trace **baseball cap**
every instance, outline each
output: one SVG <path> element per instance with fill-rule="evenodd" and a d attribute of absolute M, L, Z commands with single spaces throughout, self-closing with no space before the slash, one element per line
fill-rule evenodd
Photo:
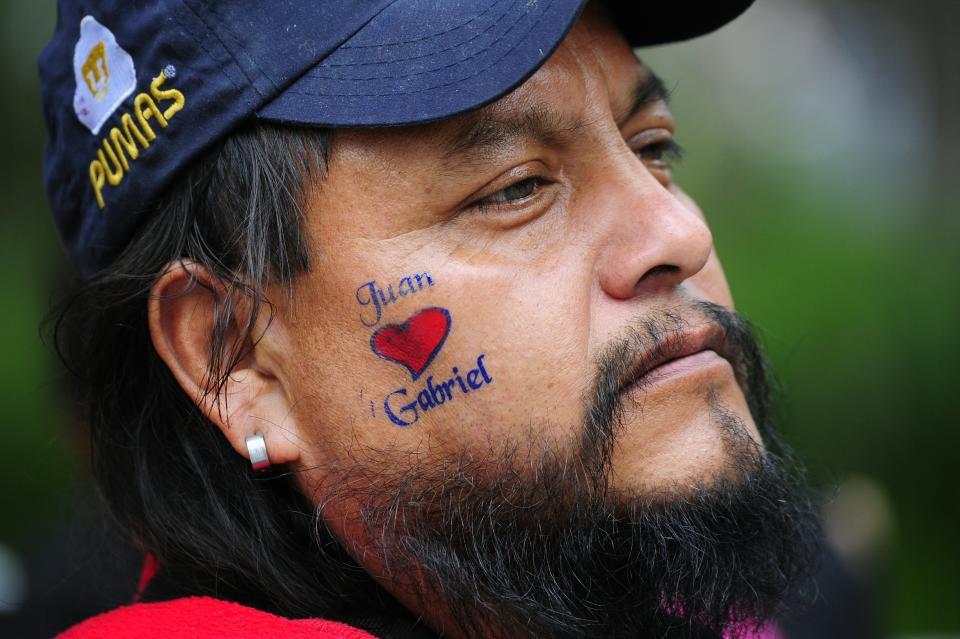
<path fill-rule="evenodd" d="M 58 231 L 78 273 L 87 276 L 105 267 L 119 253 L 179 173 L 242 122 L 253 118 L 297 125 L 339 127 L 377 127 L 429 122 L 481 107 L 511 91 L 538 69 L 562 41 L 587 0 L 157 0 L 152 2 L 60 0 L 56 28 L 39 61 L 42 103 L 49 136 L 44 163 L 46 191 Z M 603 3 L 633 47 L 687 39 L 715 30 L 744 11 L 754 0 Z"/>

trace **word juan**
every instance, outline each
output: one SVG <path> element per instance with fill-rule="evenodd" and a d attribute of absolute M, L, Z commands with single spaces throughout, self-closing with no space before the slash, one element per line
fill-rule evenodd
<path fill-rule="evenodd" d="M 358 288 L 355 295 L 356 300 L 362 307 L 371 307 L 371 312 L 365 317 L 362 311 L 359 317 L 364 326 L 371 327 L 375 326 L 381 321 L 383 308 L 401 298 L 421 291 L 434 285 L 432 278 L 427 272 L 420 272 L 400 278 L 395 292 L 393 283 L 388 284 L 386 291 L 373 280 L 369 281 Z"/>

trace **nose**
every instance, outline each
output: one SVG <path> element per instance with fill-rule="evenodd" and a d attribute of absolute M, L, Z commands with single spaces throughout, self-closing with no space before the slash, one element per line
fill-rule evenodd
<path fill-rule="evenodd" d="M 606 295 L 622 300 L 673 288 L 704 269 L 712 250 L 712 236 L 705 222 L 699 214 L 687 206 L 631 154 L 625 161 L 618 161 L 615 170 L 600 173 L 607 184 L 598 190 L 603 194 L 594 201 L 601 206 L 605 218 L 603 244 L 598 263 L 600 284 Z"/>

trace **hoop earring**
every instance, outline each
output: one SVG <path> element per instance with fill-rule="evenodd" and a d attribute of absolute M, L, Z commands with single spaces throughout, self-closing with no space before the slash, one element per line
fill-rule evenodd
<path fill-rule="evenodd" d="M 252 467 L 255 472 L 265 471 L 271 467 L 271 463 L 268 456 L 265 440 L 262 434 L 259 432 L 251 436 L 247 437 L 245 441 Z"/>

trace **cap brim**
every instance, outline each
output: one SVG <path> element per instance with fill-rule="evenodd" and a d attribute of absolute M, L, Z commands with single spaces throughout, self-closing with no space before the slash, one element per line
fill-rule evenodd
<path fill-rule="evenodd" d="M 397 0 L 367 23 L 346 42 L 257 111 L 258 118 L 294 124 L 338 127 L 403 125 L 433 121 L 482 107 L 511 91 L 535 72 L 559 45 L 586 4 L 585 0 L 490 0 L 484 2 Z M 734 0 L 708 3 L 677 2 L 639 6 L 636 2 L 606 2 L 607 9 L 633 47 L 687 39 L 713 31 L 742 13 L 754 0 Z"/>
<path fill-rule="evenodd" d="M 741 15 L 753 4 L 754 0 L 728 0 L 705 2 L 671 0 L 670 2 L 651 3 L 639 7 L 637 2 L 606 2 L 605 5 L 615 22 L 629 42 L 635 47 L 648 46 L 683 41 L 713 32 Z"/>

